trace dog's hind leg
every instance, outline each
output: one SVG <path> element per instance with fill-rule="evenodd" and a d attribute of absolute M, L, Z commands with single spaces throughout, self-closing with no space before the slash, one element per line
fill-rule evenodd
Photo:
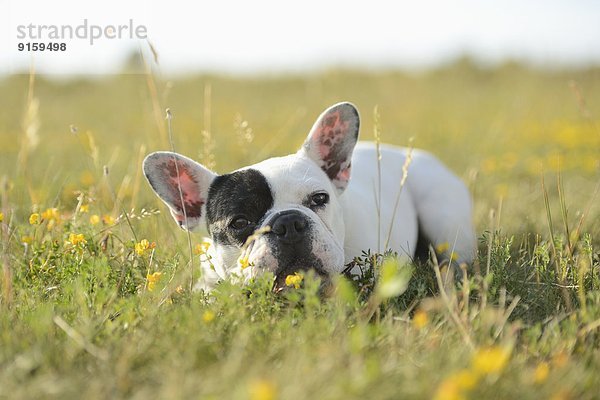
<path fill-rule="evenodd" d="M 470 195 L 464 183 L 433 156 L 428 153 L 414 150 L 413 159 L 408 170 L 407 184 L 417 213 L 421 238 L 432 245 L 438 254 L 438 261 L 446 260 L 469 264 L 473 261 L 476 251 L 476 240 L 472 222 L 472 204 Z"/>

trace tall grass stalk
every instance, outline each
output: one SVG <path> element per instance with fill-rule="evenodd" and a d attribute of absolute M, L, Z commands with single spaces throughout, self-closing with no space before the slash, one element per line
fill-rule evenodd
<path fill-rule="evenodd" d="M 141 144 L 139 148 L 138 153 L 137 161 L 135 165 L 135 177 L 133 183 L 132 193 L 130 201 L 130 209 L 134 209 L 138 202 L 139 191 L 141 186 L 142 176 L 142 170 L 141 166 L 146 153 L 147 149 L 145 144 Z"/>
<path fill-rule="evenodd" d="M 374 120 L 374 136 L 376 149 L 377 171 L 376 206 L 377 218 L 377 248 L 379 253 L 383 252 L 382 251 L 381 246 L 381 188 L 381 159 L 382 159 L 380 146 L 381 144 L 381 140 L 380 117 L 377 104 L 374 108 L 373 116 Z"/>
<path fill-rule="evenodd" d="M 193 289 L 194 283 L 194 274 L 193 251 L 191 235 L 189 229 L 186 229 L 189 253 L 190 275 L 190 291 L 194 290 Z M 184 219 L 186 226 L 189 226 L 188 223 L 187 211 L 185 206 L 181 184 L 180 180 L 180 176 L 179 167 L 177 159 L 174 156 L 173 159 L 176 169 L 178 189 L 180 198 L 180 202 L 182 206 L 182 210 L 184 215 Z M 166 111 L 166 115 L 168 130 L 169 139 L 171 151 L 175 153 L 175 148 L 172 130 L 172 115 L 171 111 L 167 107 Z"/>
<path fill-rule="evenodd" d="M 147 86 L 149 90 L 152 103 L 152 107 L 154 119 L 159 132 L 159 136 L 161 141 L 161 145 L 165 148 L 168 144 L 168 138 L 166 130 L 165 130 L 162 118 L 162 109 L 159 98 L 158 91 L 150 63 L 147 62 L 142 52 L 140 50 L 140 55 L 145 67 L 145 74 Z M 149 44 L 154 56 L 154 59 L 158 67 L 158 55 L 153 47 Z"/>
<path fill-rule="evenodd" d="M 475 348 L 471 337 L 468 330 L 456 309 L 456 292 L 453 290 L 446 290 L 447 286 L 441 272 L 439 263 L 437 257 L 433 248 L 431 248 L 430 253 L 433 259 L 433 266 L 440 295 L 452 322 L 453 322 L 461 335 L 466 345 L 472 350 Z"/>
<path fill-rule="evenodd" d="M 214 151 L 215 144 L 212 135 L 212 87 L 210 83 L 206 83 L 204 87 L 203 123 L 203 128 L 201 133 L 202 139 L 202 148 L 200 154 L 200 159 L 205 166 L 211 170 L 215 168 L 216 162 Z"/>
<path fill-rule="evenodd" d="M 542 180 L 541 182 L 545 206 L 546 212 L 547 222 L 549 230 L 553 255 L 553 264 L 554 264 L 557 283 L 559 285 L 562 298 L 567 311 L 572 311 L 572 304 L 570 294 L 565 284 L 563 274 L 561 270 L 560 263 L 561 258 L 556 248 L 556 239 L 548 193 L 545 184 L 544 178 L 542 173 Z"/>
<path fill-rule="evenodd" d="M 2 279 L 0 287 L 2 294 L 0 301 L 8 308 L 12 303 L 13 294 L 12 279 L 12 272 L 10 266 L 9 252 L 10 230 L 10 218 L 8 202 L 8 178 L 4 175 L 0 180 L 0 196 L 1 204 L 0 211 L 3 213 L 4 221 L 0 223 L 0 233 L 2 241 Z"/>
<path fill-rule="evenodd" d="M 385 244 L 385 249 L 388 248 L 392 233 L 395 222 L 396 215 L 399 204 L 400 198 L 407 179 L 408 177 L 409 167 L 412 161 L 412 154 L 413 150 L 412 141 L 412 137 L 409 141 L 409 146 L 404 163 L 402 167 L 402 175 L 400 180 L 398 193 L 395 200 L 394 206 L 387 236 Z"/>

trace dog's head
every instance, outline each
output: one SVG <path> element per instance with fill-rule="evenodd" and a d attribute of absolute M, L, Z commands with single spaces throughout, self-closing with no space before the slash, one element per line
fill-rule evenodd
<path fill-rule="evenodd" d="M 344 269 L 344 221 L 339 196 L 347 186 L 350 178 L 352 152 L 357 141 L 359 130 L 359 114 L 351 103 L 340 103 L 324 111 L 316 121 L 302 147 L 296 154 L 267 160 L 223 175 L 218 175 L 187 157 L 172 152 L 155 152 L 146 157 L 143 166 L 144 173 L 155 193 L 167 204 L 174 218 L 182 228 L 192 231 L 205 223 L 214 245 L 212 262 L 221 270 L 238 270 L 247 277 L 269 270 L 276 276 L 276 285 L 282 286 L 286 276 L 298 271 L 311 270 L 325 278 Z M 240 257 L 243 249 L 243 263 L 249 264 L 250 268 L 240 268 Z"/>

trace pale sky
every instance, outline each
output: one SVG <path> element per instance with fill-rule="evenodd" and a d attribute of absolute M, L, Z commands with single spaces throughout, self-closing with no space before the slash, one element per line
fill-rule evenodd
<path fill-rule="evenodd" d="M 112 0 L 100 1 L 78 0 L 0 0 L 0 75 L 26 70 L 33 59 L 37 73 L 58 74 L 103 74 L 119 72 L 126 55 L 138 48 L 148 49 L 145 40 L 100 38 L 92 45 L 85 39 L 51 40 L 66 43 L 67 50 L 63 52 L 18 52 L 18 43 L 47 42 L 51 39 L 16 38 L 18 25 L 70 25 L 76 28 L 87 18 L 89 25 L 105 26 L 128 24 L 131 18 L 135 26 L 144 25 L 150 41 L 159 53 L 161 70 L 166 73 L 209 71 L 243 73 L 266 72 L 294 72 L 339 66 L 366 68 L 388 67 L 413 68 L 432 66 L 467 53 L 485 63 L 493 63 L 512 58 L 549 66 L 600 64 L 600 1 L 590 0 L 499 0 L 345 1 L 220 0 L 204 1 Z"/>

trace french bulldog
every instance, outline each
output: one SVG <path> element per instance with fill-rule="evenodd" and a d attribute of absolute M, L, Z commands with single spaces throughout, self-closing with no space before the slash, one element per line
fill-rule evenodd
<path fill-rule="evenodd" d="M 143 163 L 143 171 L 152 189 L 167 206 L 181 228 L 190 231 L 205 227 L 210 235 L 210 244 L 201 264 L 202 274 L 196 288 L 211 290 L 219 281 L 236 277 L 244 281 L 269 270 L 275 277 L 275 285 L 282 287 L 288 275 L 308 270 L 325 279 L 342 272 L 347 264 L 367 249 L 378 252 L 391 249 L 407 260 L 412 259 L 419 249 L 434 247 L 452 264 L 470 263 L 475 255 L 475 236 L 472 225 L 472 208 L 470 194 L 462 181 L 428 152 L 385 145 L 358 141 L 360 120 L 358 111 L 352 103 L 343 102 L 326 109 L 317 119 L 298 153 L 268 159 L 221 176 L 187 157 L 173 152 L 156 152 L 147 156 Z"/>

